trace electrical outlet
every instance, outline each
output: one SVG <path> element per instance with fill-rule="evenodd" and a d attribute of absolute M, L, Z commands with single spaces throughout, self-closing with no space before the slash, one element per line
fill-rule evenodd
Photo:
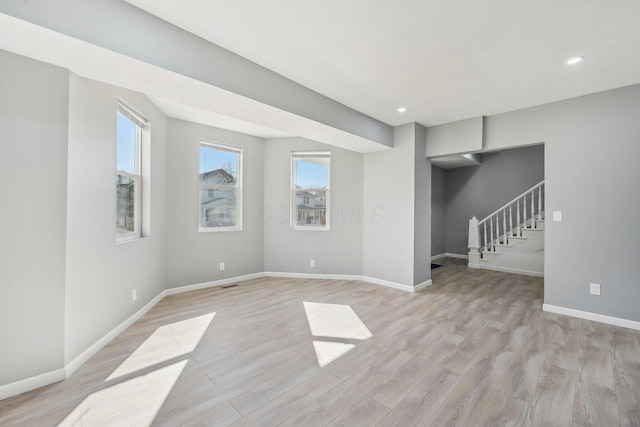
<path fill-rule="evenodd" d="M 562 222 L 563 218 L 562 213 L 562 211 L 553 211 L 552 217 L 554 222 Z"/>
<path fill-rule="evenodd" d="M 593 295 L 598 295 L 598 297 L 601 293 L 600 292 L 600 284 L 594 283 L 590 283 L 590 294 Z"/>
<path fill-rule="evenodd" d="M 132 298 L 132 302 L 135 302 L 137 299 L 137 289 L 132 289 L 131 298 Z"/>
<path fill-rule="evenodd" d="M 219 270 L 221 271 L 225 270 L 225 262 L 220 262 L 219 266 Z"/>
<path fill-rule="evenodd" d="M 310 260 L 310 266 L 311 268 L 315 268 L 316 267 L 316 263 L 315 260 Z"/>

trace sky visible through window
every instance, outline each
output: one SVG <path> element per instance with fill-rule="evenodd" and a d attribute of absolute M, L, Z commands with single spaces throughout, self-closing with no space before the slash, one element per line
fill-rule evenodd
<path fill-rule="evenodd" d="M 136 130 L 136 125 L 131 121 L 119 112 L 117 114 L 117 169 L 128 173 L 135 174 L 135 145 L 136 138 L 135 134 Z"/>
<path fill-rule="evenodd" d="M 301 160 L 296 160 L 296 185 L 302 188 L 312 188 L 319 189 L 327 187 L 327 166 L 320 164 L 308 162 Z"/>
<path fill-rule="evenodd" d="M 215 149 L 214 147 L 210 147 L 200 146 L 199 153 L 199 174 L 219 169 L 222 169 L 232 174 L 235 179 L 237 179 L 237 174 L 238 154 L 230 152 Z"/>

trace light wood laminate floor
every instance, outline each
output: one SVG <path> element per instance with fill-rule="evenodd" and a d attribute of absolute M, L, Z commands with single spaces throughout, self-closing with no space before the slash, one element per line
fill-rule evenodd
<path fill-rule="evenodd" d="M 462 260 L 444 259 L 444 266 L 433 270 L 433 286 L 415 294 L 355 281 L 262 278 L 225 288 L 211 288 L 167 297 L 63 382 L 0 401 L 0 425 L 49 426 L 145 426 L 212 426 L 216 425 L 351 426 L 640 426 L 640 332 L 633 330 L 542 312 L 543 279 L 467 268 Z"/>

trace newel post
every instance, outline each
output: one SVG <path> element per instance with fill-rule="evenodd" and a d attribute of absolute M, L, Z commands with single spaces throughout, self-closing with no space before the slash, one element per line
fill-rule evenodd
<path fill-rule="evenodd" d="M 468 248 L 469 249 L 468 258 L 468 267 L 473 268 L 480 268 L 480 241 L 478 225 L 478 221 L 475 216 L 469 220 Z"/>

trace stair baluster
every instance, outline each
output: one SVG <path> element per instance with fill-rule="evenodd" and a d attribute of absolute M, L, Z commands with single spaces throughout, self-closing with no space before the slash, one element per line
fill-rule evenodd
<path fill-rule="evenodd" d="M 503 239 L 503 243 L 508 245 L 507 221 L 506 223 L 506 210 L 507 209 L 503 210 L 503 233 L 504 231 Z"/>
<path fill-rule="evenodd" d="M 513 223 L 512 206 L 512 205 L 510 205 L 509 208 L 510 215 L 509 216 L 509 232 L 511 237 L 515 236 L 514 235 Z"/>
<path fill-rule="evenodd" d="M 484 231 L 484 251 L 488 251 L 488 247 L 487 232 L 487 227 L 486 222 L 483 223 Z"/>
<path fill-rule="evenodd" d="M 476 268 L 483 268 L 481 264 L 496 262 L 495 257 L 500 253 L 513 250 L 512 246 L 518 246 L 519 238 L 529 238 L 532 233 L 527 231 L 540 229 L 543 218 L 543 192 L 544 181 L 542 181 L 492 213 L 482 220 L 478 221 L 475 216 L 469 221 L 469 267 Z M 502 248 L 498 251 L 497 245 L 508 245 L 510 248 Z M 482 255 L 492 252 L 494 257 Z M 514 207 L 516 212 L 515 218 L 513 212 Z M 508 259 L 504 256 L 499 259 Z M 482 223 L 482 230 L 479 229 Z M 507 215 L 509 216 L 507 225 Z"/>
<path fill-rule="evenodd" d="M 517 231 L 518 237 L 522 237 L 522 230 L 520 220 L 520 201 L 518 198 L 517 203 Z"/>
<path fill-rule="evenodd" d="M 490 233 L 491 238 L 489 251 L 495 251 L 495 249 L 493 245 L 494 237 L 493 221 L 490 218 L 490 229 L 491 235 Z"/>
<path fill-rule="evenodd" d="M 527 228 L 527 221 L 526 217 L 527 213 L 527 199 L 526 194 L 523 198 L 523 224 L 522 228 Z"/>
<path fill-rule="evenodd" d="M 532 191 L 531 194 L 531 221 L 531 227 L 532 229 L 537 227 L 537 225 L 535 223 L 535 212 L 534 195 L 535 191 Z"/>
<path fill-rule="evenodd" d="M 541 215 L 542 209 L 542 186 L 540 186 L 538 192 L 538 220 L 542 220 L 542 213 Z"/>

